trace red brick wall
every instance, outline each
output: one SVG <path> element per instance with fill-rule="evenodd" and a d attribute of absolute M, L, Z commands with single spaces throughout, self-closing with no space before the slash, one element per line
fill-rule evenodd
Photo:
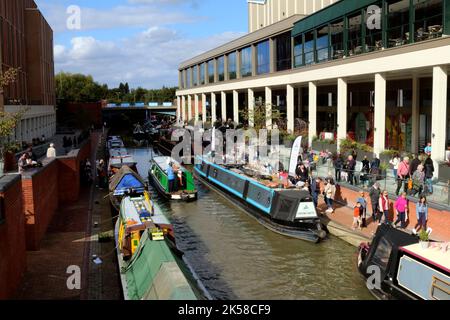
<path fill-rule="evenodd" d="M 53 160 L 36 173 L 30 177 L 24 177 L 22 180 L 22 186 L 23 192 L 22 194 L 26 227 L 26 241 L 28 250 L 39 250 L 40 243 L 58 207 L 58 164 L 57 160 Z"/>
<path fill-rule="evenodd" d="M 70 155 L 66 157 L 58 158 L 58 182 L 60 187 L 58 192 L 59 202 L 62 203 L 68 203 L 77 201 L 80 193 L 80 165 L 81 161 L 87 159 L 85 158 L 90 158 L 91 148 L 91 144 L 89 139 L 88 142 L 80 149 L 78 153 L 74 155 Z"/>
<path fill-rule="evenodd" d="M 22 186 L 20 178 L 18 176 L 14 182 L 3 191 L 0 191 L 0 197 L 4 198 L 5 208 L 5 219 L 3 223 L 0 222 L 0 300 L 11 298 L 14 294 L 21 280 L 26 268 L 26 255 L 25 232 L 25 218 L 22 212 Z"/>

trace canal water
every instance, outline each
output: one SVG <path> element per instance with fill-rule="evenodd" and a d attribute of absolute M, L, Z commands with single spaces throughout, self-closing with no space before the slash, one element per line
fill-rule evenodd
<path fill-rule="evenodd" d="M 313 244 L 300 240 L 290 239 L 274 233 L 266 229 L 240 209 L 213 191 L 198 182 L 199 200 L 193 203 L 169 202 L 161 200 L 154 194 L 162 209 L 169 213 L 175 228 L 179 248 L 184 251 L 189 262 L 213 298 L 222 300 L 233 299 L 267 300 L 290 299 L 373 299 L 356 269 L 357 249 L 341 240 L 333 237 L 320 244 Z M 149 160 L 153 154 L 158 154 L 150 149 L 130 149 L 129 151 L 138 162 L 139 173 L 146 178 L 149 167 Z"/>

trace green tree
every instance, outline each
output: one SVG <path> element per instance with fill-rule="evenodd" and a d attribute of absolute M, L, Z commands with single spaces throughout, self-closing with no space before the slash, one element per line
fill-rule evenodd
<path fill-rule="evenodd" d="M 255 130 L 258 130 L 266 128 L 267 114 L 270 107 L 271 113 L 269 117 L 273 124 L 274 124 L 280 120 L 282 116 L 282 114 L 277 106 L 273 106 L 272 104 L 263 102 L 261 103 L 255 102 L 252 109 L 248 109 L 250 108 L 246 108 L 240 111 L 241 116 L 244 122 L 250 123 L 251 118 L 253 121 Z"/>
<path fill-rule="evenodd" d="M 61 72 L 55 76 L 56 86 L 56 93 L 57 99 L 69 102 L 75 102 L 79 103 L 86 102 L 97 102 L 107 97 L 108 93 L 108 88 L 106 84 L 101 85 L 93 80 L 93 77 L 89 75 L 75 74 Z"/>

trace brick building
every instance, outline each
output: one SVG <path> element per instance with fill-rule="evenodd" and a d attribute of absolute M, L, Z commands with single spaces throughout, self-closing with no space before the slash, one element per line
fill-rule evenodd
<path fill-rule="evenodd" d="M 56 128 L 54 72 L 53 45 L 53 31 L 37 7 L 33 0 L 20 0 L 14 1 L 0 0 L 0 71 L 4 72 L 10 68 L 21 68 L 16 82 L 5 88 L 3 96 L 0 96 L 0 109 L 13 113 L 25 108 L 27 111 L 11 138 L 17 141 L 24 141 L 29 142 L 34 138 L 44 135 L 48 137 L 54 135 Z"/>

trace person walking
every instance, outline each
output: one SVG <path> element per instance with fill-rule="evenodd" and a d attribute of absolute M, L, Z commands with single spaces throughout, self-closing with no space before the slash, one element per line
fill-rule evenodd
<path fill-rule="evenodd" d="M 321 188 L 321 182 L 322 182 L 321 178 L 317 177 L 315 180 L 312 176 L 310 180 L 311 181 L 310 185 L 311 191 L 311 193 L 315 207 L 316 209 L 318 206 L 318 198 L 320 194 Z"/>
<path fill-rule="evenodd" d="M 397 178 L 398 174 L 398 168 L 401 160 L 398 154 L 395 154 L 391 160 L 390 159 L 390 163 L 393 167 L 393 174 L 394 178 Z"/>
<path fill-rule="evenodd" d="M 334 161 L 335 173 L 335 179 L 337 182 L 341 182 L 341 174 L 344 164 L 343 160 L 340 154 L 338 154 L 336 160 Z"/>
<path fill-rule="evenodd" d="M 362 191 L 361 190 L 359 198 L 357 199 L 357 203 L 360 203 L 362 208 L 360 218 L 361 223 L 360 224 L 360 229 L 368 227 L 367 226 L 367 207 L 368 203 L 367 202 L 365 193 Z"/>
<path fill-rule="evenodd" d="M 398 196 L 401 188 L 403 184 L 404 186 L 404 192 L 406 193 L 408 190 L 408 184 L 407 182 L 410 176 L 410 167 L 409 158 L 405 157 L 401 163 L 400 163 L 398 168 L 397 185 L 396 195 Z"/>
<path fill-rule="evenodd" d="M 355 175 L 356 162 L 353 156 L 351 154 L 348 158 L 347 165 L 348 175 L 348 179 L 350 184 L 353 185 L 355 184 L 355 178 L 354 173 Z"/>
<path fill-rule="evenodd" d="M 433 188 L 433 184 L 434 170 L 435 172 L 433 160 L 432 161 L 431 157 L 428 157 L 425 162 L 424 166 L 425 176 L 425 182 L 427 189 L 425 193 L 429 195 L 432 195 L 434 191 Z"/>
<path fill-rule="evenodd" d="M 432 144 L 429 142 L 426 147 L 425 146 L 424 152 L 427 156 L 431 157 L 432 151 Z"/>
<path fill-rule="evenodd" d="M 421 230 L 427 230 L 428 212 L 428 205 L 427 200 L 425 196 L 421 196 L 419 202 L 416 206 L 417 223 L 411 232 L 415 235 Z"/>
<path fill-rule="evenodd" d="M 413 158 L 411 162 L 410 163 L 410 176 L 412 176 L 416 171 L 418 167 L 418 166 L 422 164 L 421 160 L 415 155 L 413 155 L 412 158 Z"/>
<path fill-rule="evenodd" d="M 46 157 L 49 158 L 56 158 L 56 150 L 53 143 L 52 142 L 47 150 Z"/>
<path fill-rule="evenodd" d="M 425 178 L 424 167 L 420 164 L 417 169 L 412 176 L 412 183 L 411 196 L 415 196 L 417 194 L 421 195 L 424 189 Z"/>
<path fill-rule="evenodd" d="M 384 216 L 384 224 L 388 224 L 390 223 L 389 218 L 389 210 L 390 202 L 389 198 L 388 193 L 385 189 L 379 199 L 379 209 L 381 214 L 379 216 L 378 221 L 379 225 L 381 225 L 381 221 L 383 216 Z"/>
<path fill-rule="evenodd" d="M 406 224 L 408 221 L 408 205 L 407 194 L 408 193 L 404 192 L 402 194 L 397 200 L 394 205 L 394 209 L 397 215 L 397 219 L 393 224 L 396 229 L 399 222 L 401 230 L 406 228 Z"/>
<path fill-rule="evenodd" d="M 334 213 L 333 205 L 336 192 L 336 187 L 332 179 L 328 179 L 326 183 L 324 191 L 325 201 L 327 205 L 327 208 L 326 213 Z"/>
<path fill-rule="evenodd" d="M 362 206 L 360 202 L 357 202 L 354 208 L 354 213 L 353 217 L 352 230 L 356 230 L 358 227 L 361 231 L 361 218 L 363 210 Z"/>
<path fill-rule="evenodd" d="M 369 197 L 371 201 L 372 209 L 372 221 L 375 222 L 377 221 L 377 218 L 380 211 L 379 202 L 381 194 L 380 185 L 377 181 L 371 188 L 369 191 Z"/>

